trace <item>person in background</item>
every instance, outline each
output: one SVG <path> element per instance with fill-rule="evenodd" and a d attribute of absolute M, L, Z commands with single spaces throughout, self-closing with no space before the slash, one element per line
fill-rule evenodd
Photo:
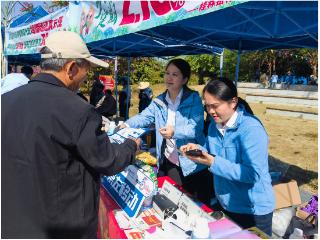
<path fill-rule="evenodd" d="M 96 111 L 105 117 L 111 119 L 109 118 L 116 114 L 116 101 L 114 98 L 110 89 L 107 89 L 105 93 L 104 92 L 104 88 L 105 88 L 104 84 L 100 81 L 97 75 L 94 81 L 90 96 L 90 104 L 91 104 L 95 107 Z"/>
<path fill-rule="evenodd" d="M 136 128 L 143 127 L 147 127 L 151 124 L 155 124 L 156 138 L 156 151 L 159 169 L 158 176 L 168 176 L 200 200 L 208 205 L 210 202 L 212 185 L 212 177 L 208 170 L 206 165 L 198 164 L 179 154 L 179 147 L 189 142 L 203 144 L 205 140 L 203 133 L 204 117 L 204 111 L 201 99 L 198 92 L 188 88 L 187 84 L 191 74 L 191 69 L 189 63 L 182 59 L 174 59 L 169 61 L 165 69 L 164 80 L 166 88 L 165 92 L 153 99 L 150 105 L 137 115 L 130 118 L 120 127 L 132 127 Z"/>
<path fill-rule="evenodd" d="M 128 119 L 129 115 L 129 110 L 131 102 L 131 89 L 130 84 L 124 76 L 121 81 L 121 83 L 123 87 L 121 91 L 119 93 L 119 114 L 124 120 Z"/>
<path fill-rule="evenodd" d="M 147 107 L 148 107 L 152 100 L 153 94 L 152 90 L 150 87 L 150 86 L 149 82 L 139 82 L 138 86 L 139 92 L 139 113 L 140 113 Z"/>
<path fill-rule="evenodd" d="M 41 50 L 41 73 L 36 76 L 27 84 L 3 95 L 1 99 L 1 136 L 4 141 L 1 142 L 1 191 L 2 195 L 1 204 L 1 238 L 96 238 L 98 223 L 99 194 L 101 174 L 106 175 L 113 175 L 122 171 L 130 164 L 134 164 L 136 151 L 141 141 L 128 139 L 122 144 L 112 144 L 104 131 L 101 130 L 102 124 L 101 115 L 97 113 L 94 107 L 80 99 L 76 94 L 82 82 L 86 80 L 88 72 L 91 66 L 108 67 L 108 64 L 92 56 L 88 50 L 85 43 L 77 33 L 65 31 L 59 31 L 49 34 L 45 45 Z"/>
<path fill-rule="evenodd" d="M 103 88 L 104 90 L 104 85 L 99 79 L 99 75 L 96 71 L 94 78 L 94 80 L 90 94 L 90 104 L 94 106 L 96 106 L 98 102 L 104 95 Z"/>
<path fill-rule="evenodd" d="M 116 101 L 114 98 L 110 89 L 107 89 L 106 92 L 97 103 L 95 107 L 98 113 L 99 113 L 110 120 L 111 117 L 116 114 Z"/>
<path fill-rule="evenodd" d="M 30 80 L 33 74 L 33 68 L 29 66 L 23 66 L 21 69 L 21 73 L 22 73 Z"/>
<path fill-rule="evenodd" d="M 272 76 L 271 77 L 271 84 L 270 88 L 273 89 L 277 88 L 276 87 L 276 85 L 278 81 L 278 74 L 277 76 L 276 72 L 273 72 Z"/>
<path fill-rule="evenodd" d="M 285 83 L 284 87 L 285 89 L 289 89 L 290 86 L 293 82 L 293 76 L 291 71 L 290 69 L 287 73 L 287 75 L 285 77 Z"/>
<path fill-rule="evenodd" d="M 208 166 L 214 177 L 214 190 L 220 206 L 230 218 L 244 228 L 247 228 L 255 226 L 271 236 L 272 232 L 272 218 L 275 205 L 274 195 L 269 172 L 268 161 L 268 136 L 260 120 L 248 112 L 242 102 L 245 101 L 238 98 L 236 86 L 230 80 L 224 79 L 218 79 L 209 82 L 203 89 L 203 95 L 207 111 L 211 116 L 213 120 L 209 127 L 208 134 L 205 146 L 201 146 L 191 143 L 181 146 L 180 150 L 185 154 L 187 150 L 198 149 L 202 150 L 201 156 L 197 157 L 187 156 L 192 160 L 197 163 L 203 164 Z"/>
<path fill-rule="evenodd" d="M 23 66 L 21 69 L 21 73 L 10 73 L 3 78 L 1 80 L 1 95 L 10 91 L 16 88 L 24 85 L 28 83 L 33 73 L 33 71 L 32 67 L 28 66 Z"/>
<path fill-rule="evenodd" d="M 262 73 L 260 77 L 260 84 L 261 82 L 266 89 L 268 86 L 268 75 L 266 73 Z"/>

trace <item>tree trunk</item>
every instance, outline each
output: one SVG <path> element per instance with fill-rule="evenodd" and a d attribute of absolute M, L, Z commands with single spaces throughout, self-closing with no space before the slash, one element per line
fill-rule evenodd
<path fill-rule="evenodd" d="M 198 77 L 199 77 L 198 83 L 199 85 L 203 85 L 204 83 L 204 76 L 202 71 L 198 73 Z"/>

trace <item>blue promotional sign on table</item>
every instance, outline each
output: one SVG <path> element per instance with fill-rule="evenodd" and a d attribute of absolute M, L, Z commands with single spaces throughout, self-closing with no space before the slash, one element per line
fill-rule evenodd
<path fill-rule="evenodd" d="M 103 187 L 107 190 L 112 197 L 120 206 L 127 214 L 130 217 L 136 217 L 140 209 L 145 197 L 141 191 L 127 179 L 123 174 L 119 173 L 119 174 L 112 176 L 104 176 L 102 179 L 102 183 Z"/>

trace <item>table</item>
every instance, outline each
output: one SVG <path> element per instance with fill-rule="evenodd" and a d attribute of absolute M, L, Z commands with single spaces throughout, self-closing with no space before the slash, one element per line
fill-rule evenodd
<path fill-rule="evenodd" d="M 111 197 L 105 189 L 101 185 L 100 190 L 100 199 L 99 214 L 98 235 L 97 233 L 98 238 L 124 239 L 127 238 L 123 230 L 119 226 L 114 215 L 113 210 L 119 209 L 118 205 Z M 178 188 L 181 192 L 187 192 L 173 180 L 169 176 L 158 177 L 158 185 L 160 189 L 165 181 L 167 181 L 171 184 Z M 204 204 L 199 205 L 204 211 L 208 213 L 213 212 L 210 208 Z"/>

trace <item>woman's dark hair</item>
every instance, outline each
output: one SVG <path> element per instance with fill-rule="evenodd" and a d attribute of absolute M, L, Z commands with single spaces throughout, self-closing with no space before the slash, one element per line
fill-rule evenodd
<path fill-rule="evenodd" d="M 241 104 L 245 107 L 246 112 L 247 112 L 253 115 L 253 112 L 248 103 L 243 99 L 239 97 L 238 96 L 237 88 L 233 82 L 227 78 L 223 77 L 218 77 L 220 78 L 215 78 L 208 82 L 204 88 L 203 91 L 203 96 L 205 92 L 206 92 L 224 101 L 229 101 L 236 97 L 238 98 L 238 102 L 237 107 L 240 103 Z"/>
<path fill-rule="evenodd" d="M 183 76 L 183 78 L 187 78 L 189 81 L 191 73 L 191 68 L 188 62 L 182 59 L 178 58 L 175 59 L 173 59 L 168 62 L 165 69 L 167 70 L 168 66 L 171 64 L 175 65 L 181 72 Z M 186 83 L 187 84 L 188 80 Z"/>

